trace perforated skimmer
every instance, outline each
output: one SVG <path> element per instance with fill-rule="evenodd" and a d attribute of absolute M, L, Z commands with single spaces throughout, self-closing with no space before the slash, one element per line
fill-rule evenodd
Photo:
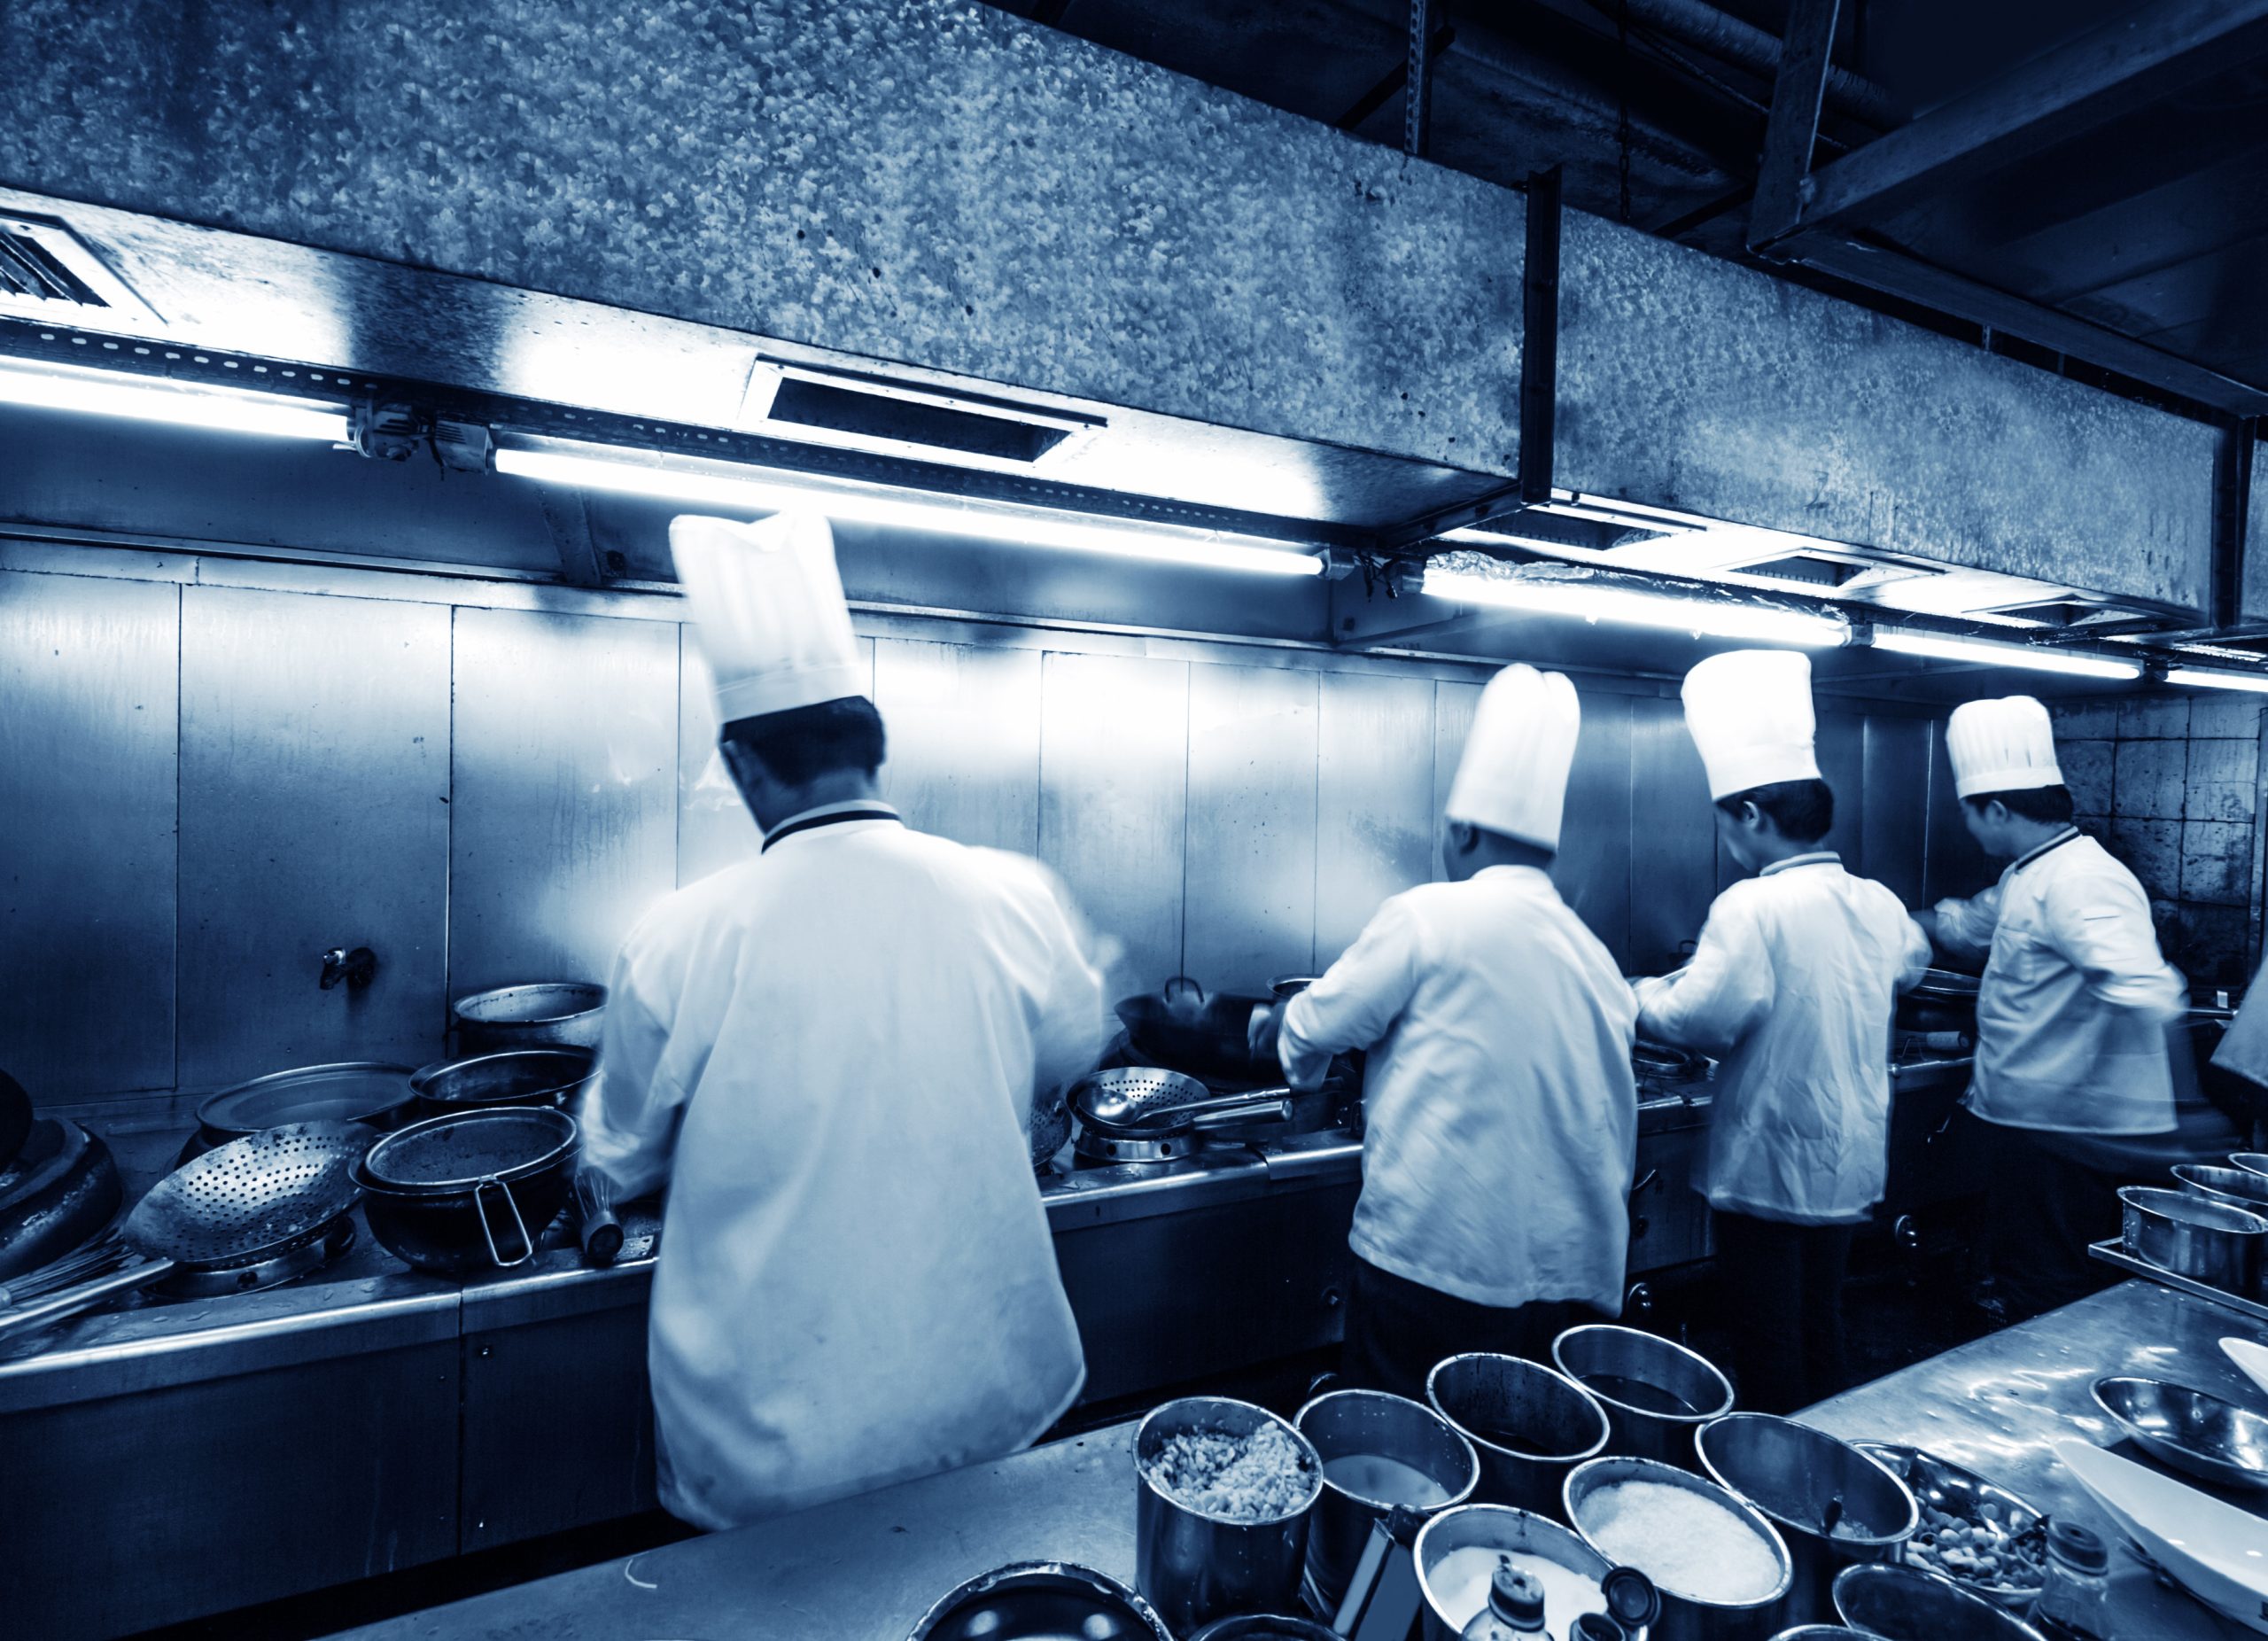
<path fill-rule="evenodd" d="M 353 1170 L 372 1139 L 371 1130 L 349 1123 L 310 1123 L 263 1130 L 207 1152 L 160 1179 L 127 1217 L 123 1238 L 144 1260 L 118 1272 L 0 1313 L 0 1337 L 83 1310 L 99 1302 L 159 1281 L 179 1267 L 206 1272 L 272 1259 L 314 1239 L 353 1205 L 359 1193 Z"/>

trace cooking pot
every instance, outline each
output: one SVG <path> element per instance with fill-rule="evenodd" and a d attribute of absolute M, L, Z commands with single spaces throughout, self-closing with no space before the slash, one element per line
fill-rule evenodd
<path fill-rule="evenodd" d="M 523 1264 L 534 1252 L 536 1239 L 564 1207 L 572 1188 L 580 1141 L 575 1121 L 563 1111 L 544 1107 L 492 1107 L 429 1117 L 377 1139 L 355 1170 L 372 1235 L 391 1252 L 413 1266 L 457 1274 Z"/>
<path fill-rule="evenodd" d="M 501 1106 L 570 1106 L 595 1074 L 595 1054 L 586 1049 L 554 1047 L 513 1049 L 438 1062 L 419 1069 L 408 1079 L 418 1116 L 431 1116 L 469 1108 Z"/>
<path fill-rule="evenodd" d="M 392 1127 L 410 1109 L 413 1095 L 410 1067 L 388 1062 L 353 1062 L 305 1067 L 268 1074 L 209 1096 L 198 1108 L 198 1126 L 177 1160 L 177 1165 L 231 1141 L 267 1129 L 304 1123 L 358 1122 L 376 1127 Z"/>
<path fill-rule="evenodd" d="M 567 1046 L 594 1050 L 600 1046 L 607 992 L 603 985 L 556 982 L 507 986 L 458 998 L 452 1008 L 452 1028 L 460 1057 L 517 1048 Z"/>

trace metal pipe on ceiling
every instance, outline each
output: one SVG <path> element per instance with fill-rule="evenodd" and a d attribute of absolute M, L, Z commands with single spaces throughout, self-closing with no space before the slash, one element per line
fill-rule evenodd
<path fill-rule="evenodd" d="M 1782 43 L 1775 36 L 1699 0 L 1592 0 L 1592 4 L 1612 15 L 1617 4 L 1626 6 L 1629 21 L 1655 30 L 1767 80 L 1777 77 Z M 1829 67 L 1826 99 L 1837 111 L 1887 131 L 1903 122 L 1903 116 L 1888 92 L 1872 82 L 1839 67 Z"/>

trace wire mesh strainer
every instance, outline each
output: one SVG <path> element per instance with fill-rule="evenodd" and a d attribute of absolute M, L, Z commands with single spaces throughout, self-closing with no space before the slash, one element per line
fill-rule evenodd
<path fill-rule="evenodd" d="M 462 1190 L 485 1179 L 514 1179 L 545 1168 L 578 1142 L 577 1126 L 568 1115 L 551 1108 L 485 1108 L 426 1119 L 384 1137 L 370 1148 L 362 1164 L 369 1178 L 377 1186 L 415 1192 Z"/>

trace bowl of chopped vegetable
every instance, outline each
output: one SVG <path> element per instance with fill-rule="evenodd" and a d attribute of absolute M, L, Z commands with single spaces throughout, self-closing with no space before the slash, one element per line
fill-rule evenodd
<path fill-rule="evenodd" d="M 1899 1444 L 1861 1442 L 1855 1444 L 1903 1480 L 1921 1507 L 1921 1522 L 1903 1548 L 1906 1564 L 1943 1577 L 2011 1611 L 2022 1611 L 2038 1597 L 2046 1582 L 2046 1516 L 2037 1508 L 1973 1472 L 1922 1450 Z"/>
<path fill-rule="evenodd" d="M 1166 1403 L 1152 1412 L 1138 1427 L 1133 1446 L 1138 1481 L 1137 1586 L 1176 1634 L 1185 1634 L 1220 1616 L 1293 1609 L 1299 1597 L 1311 1513 L 1323 1486 L 1323 1465 L 1313 1444 L 1289 1422 L 1256 1405 L 1224 1397 L 1192 1396 Z"/>

